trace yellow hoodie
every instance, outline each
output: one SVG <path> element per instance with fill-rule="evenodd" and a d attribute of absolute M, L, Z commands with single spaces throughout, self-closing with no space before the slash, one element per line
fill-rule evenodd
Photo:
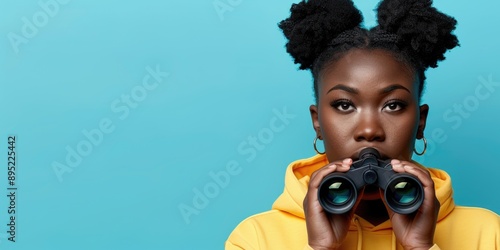
<path fill-rule="evenodd" d="M 307 243 L 307 234 L 302 203 L 306 193 L 310 175 L 316 170 L 329 163 L 324 155 L 317 155 L 310 158 L 296 161 L 290 164 L 286 171 L 284 191 L 272 206 L 272 210 L 249 217 L 240 223 L 231 234 L 225 244 L 226 250 L 241 249 L 267 249 L 276 250 L 311 249 Z M 455 206 L 452 195 L 451 179 L 445 171 L 434 169 L 429 169 L 436 188 L 436 195 L 441 204 L 434 239 L 435 244 L 431 249 L 438 249 L 467 250 L 480 249 L 489 250 L 500 249 L 500 220 L 498 215 L 486 209 L 467 207 Z M 375 226 L 360 217 L 355 217 L 351 225 L 347 236 L 341 249 L 370 249 L 374 250 L 403 249 L 396 241 L 392 228 L 390 220 Z"/>

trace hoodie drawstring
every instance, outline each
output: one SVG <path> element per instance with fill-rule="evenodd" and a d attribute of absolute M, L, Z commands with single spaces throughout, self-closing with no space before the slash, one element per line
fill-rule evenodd
<path fill-rule="evenodd" d="M 396 238 L 393 230 L 391 233 L 391 243 L 392 247 L 391 248 L 392 250 L 396 250 Z"/>
<path fill-rule="evenodd" d="M 358 234 L 358 237 L 357 250 L 361 250 L 362 248 L 362 233 L 361 226 L 358 220 L 358 218 L 355 218 L 354 221 L 356 225 Z"/>

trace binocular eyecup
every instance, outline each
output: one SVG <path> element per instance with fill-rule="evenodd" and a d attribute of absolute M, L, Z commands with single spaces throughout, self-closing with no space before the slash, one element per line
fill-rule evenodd
<path fill-rule="evenodd" d="M 415 176 L 408 174 L 394 172 L 389 160 L 384 161 L 380 160 L 380 154 L 375 148 L 366 148 L 361 151 L 359 159 L 353 163 L 350 170 L 344 173 L 334 172 L 324 177 L 319 187 L 318 194 L 318 198 L 321 205 L 326 212 L 333 214 L 344 214 L 351 210 L 355 204 L 358 198 L 358 194 L 366 185 L 374 185 L 383 190 L 385 200 L 389 208 L 395 212 L 401 214 L 410 214 L 419 209 L 424 199 L 424 194 L 422 184 Z"/>

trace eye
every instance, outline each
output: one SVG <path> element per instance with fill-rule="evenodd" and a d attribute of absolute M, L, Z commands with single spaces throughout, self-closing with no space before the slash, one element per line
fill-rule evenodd
<path fill-rule="evenodd" d="M 404 109 L 407 105 L 407 103 L 403 101 L 399 100 L 393 100 L 386 102 L 386 103 L 383 108 L 383 110 L 385 110 L 391 112 L 399 111 Z"/>
<path fill-rule="evenodd" d="M 331 106 L 338 110 L 342 112 L 349 112 L 355 110 L 355 107 L 352 101 L 346 99 L 343 99 L 339 100 L 335 100 L 335 101 L 331 103 Z"/>

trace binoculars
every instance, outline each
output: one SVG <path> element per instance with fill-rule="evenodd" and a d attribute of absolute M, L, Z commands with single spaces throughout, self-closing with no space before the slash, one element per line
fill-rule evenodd
<path fill-rule="evenodd" d="M 325 211 L 332 214 L 343 214 L 351 210 L 355 204 L 358 198 L 358 194 L 365 185 L 375 185 L 382 189 L 388 207 L 395 212 L 401 214 L 410 214 L 416 211 L 421 205 L 424 199 L 424 194 L 422 184 L 414 175 L 393 172 L 390 160 L 380 160 L 380 154 L 375 148 L 366 148 L 361 151 L 359 155 L 359 160 L 355 161 L 348 172 L 342 173 L 337 172 L 331 173 L 324 177 L 319 187 L 318 194 L 319 202 Z"/>

